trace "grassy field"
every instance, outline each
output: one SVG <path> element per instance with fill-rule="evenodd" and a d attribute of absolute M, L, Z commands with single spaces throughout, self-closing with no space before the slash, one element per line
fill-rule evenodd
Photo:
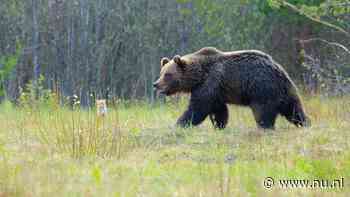
<path fill-rule="evenodd" d="M 171 102 L 165 105 L 149 105 L 141 102 L 121 103 L 110 109 L 107 118 L 97 118 L 95 110 L 70 110 L 56 106 L 29 108 L 16 108 L 5 102 L 0 107 L 0 197 L 15 196 L 177 196 L 336 196 L 350 196 L 350 98 L 328 98 L 314 97 L 305 99 L 305 106 L 313 124 L 312 128 L 300 129 L 295 127 L 282 118 L 277 121 L 276 130 L 272 131 L 257 130 L 250 109 L 230 106 L 230 120 L 227 130 L 214 130 L 208 120 L 198 128 L 184 129 L 173 128 L 174 123 L 185 107 L 187 101 Z M 280 184 L 280 179 L 332 180 L 343 179 L 343 186 L 322 188 L 283 188 Z M 274 185 L 267 189 L 264 185 L 266 177 L 274 178 Z"/>

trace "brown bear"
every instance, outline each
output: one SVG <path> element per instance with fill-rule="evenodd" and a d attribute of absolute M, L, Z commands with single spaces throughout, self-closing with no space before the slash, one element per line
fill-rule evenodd
<path fill-rule="evenodd" d="M 153 85 L 161 94 L 170 95 L 180 92 L 191 93 L 189 105 L 187 109 L 177 121 L 177 125 L 184 127 L 192 125 L 198 125 L 209 116 L 215 127 L 220 129 L 225 128 L 228 120 L 228 111 L 227 104 L 233 104 L 245 106 L 249 106 L 252 110 L 254 117 L 259 128 L 270 129 L 274 129 L 275 119 L 279 114 L 285 117 L 289 121 L 297 126 L 310 126 L 310 121 L 304 111 L 298 92 L 297 88 L 284 69 L 268 55 L 260 51 L 254 50 L 246 50 L 240 51 L 224 52 L 212 47 L 205 47 L 196 52 L 182 56 L 177 55 L 171 60 L 168 58 L 162 58 L 161 65 L 160 77 Z"/>

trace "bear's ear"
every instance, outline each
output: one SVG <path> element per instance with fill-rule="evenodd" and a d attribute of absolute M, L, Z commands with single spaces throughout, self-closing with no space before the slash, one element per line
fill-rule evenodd
<path fill-rule="evenodd" d="M 166 64 L 171 61 L 170 60 L 170 59 L 166 57 L 163 57 L 161 60 L 161 68 Z"/>
<path fill-rule="evenodd" d="M 185 69 L 186 63 L 179 55 L 176 55 L 176 57 L 175 55 L 173 59 L 174 61 L 181 69 Z"/>

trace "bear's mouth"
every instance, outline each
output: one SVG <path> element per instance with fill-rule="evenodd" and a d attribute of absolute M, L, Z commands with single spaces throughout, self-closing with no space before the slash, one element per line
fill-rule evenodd
<path fill-rule="evenodd" d="M 168 91 L 166 89 L 154 88 L 154 92 L 155 90 L 157 94 L 162 95 L 168 95 Z"/>
<path fill-rule="evenodd" d="M 157 93 L 160 95 L 171 96 L 169 95 L 175 94 L 168 89 L 157 89 Z"/>
<path fill-rule="evenodd" d="M 168 85 L 157 86 L 156 88 L 157 94 L 162 95 L 170 96 L 176 93 L 178 89 L 177 86 L 178 83 L 174 82 Z"/>
<path fill-rule="evenodd" d="M 158 93 L 161 95 L 167 95 L 167 91 L 165 90 L 158 90 Z"/>

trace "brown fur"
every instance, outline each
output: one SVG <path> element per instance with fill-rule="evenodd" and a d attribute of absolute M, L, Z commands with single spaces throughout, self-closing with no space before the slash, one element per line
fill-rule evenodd
<path fill-rule="evenodd" d="M 291 122 L 298 126 L 306 126 L 310 125 L 310 121 L 305 114 L 297 88 L 284 69 L 278 64 L 268 55 L 260 51 L 254 50 L 249 50 L 228 52 L 224 52 L 212 47 L 207 47 L 195 52 L 181 57 L 177 55 L 171 60 L 167 58 L 162 58 L 160 77 L 153 85 L 163 94 L 170 95 L 179 92 L 191 93 L 191 99 L 187 110 L 179 119 L 177 124 L 181 126 L 195 125 L 199 124 L 209 115 L 214 125 L 219 128 L 225 128 L 228 118 L 228 112 L 226 104 L 234 104 L 248 106 L 252 109 L 254 116 L 259 127 L 266 128 L 274 128 L 275 118 L 280 114 L 284 116 Z"/>

